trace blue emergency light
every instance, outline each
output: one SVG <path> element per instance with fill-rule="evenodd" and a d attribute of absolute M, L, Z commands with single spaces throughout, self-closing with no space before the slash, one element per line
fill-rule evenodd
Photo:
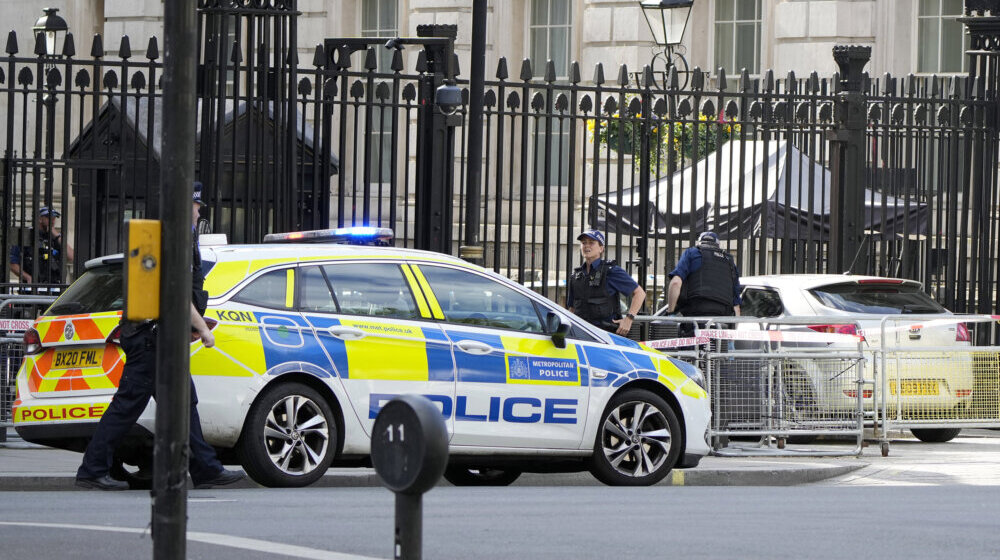
<path fill-rule="evenodd" d="M 394 238 L 394 232 L 389 228 L 363 226 L 281 233 L 274 233 L 265 235 L 263 243 L 328 243 L 358 245 L 385 246 L 391 246 Z"/>

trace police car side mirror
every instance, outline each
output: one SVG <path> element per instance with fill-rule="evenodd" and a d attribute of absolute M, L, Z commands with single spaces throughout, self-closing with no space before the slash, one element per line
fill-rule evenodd
<path fill-rule="evenodd" d="M 546 329 L 551 335 L 553 342 L 556 347 L 561 349 L 566 347 L 566 336 L 568 335 L 571 326 L 568 324 L 561 323 L 559 316 L 553 312 L 549 312 L 546 317 Z"/>

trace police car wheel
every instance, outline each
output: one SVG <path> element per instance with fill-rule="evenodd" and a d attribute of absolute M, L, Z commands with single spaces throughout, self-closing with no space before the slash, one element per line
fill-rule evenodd
<path fill-rule="evenodd" d="M 447 481 L 456 486 L 506 486 L 511 484 L 522 474 L 520 470 L 485 468 L 474 468 L 458 465 L 450 465 L 445 470 L 444 477 Z"/>
<path fill-rule="evenodd" d="M 309 485 L 323 476 L 332 460 L 337 447 L 337 431 L 333 413 L 325 399 L 314 389 L 298 383 L 284 383 L 268 389 L 252 406 L 237 448 L 243 468 L 254 481 L 268 487 L 301 487 Z"/>
<path fill-rule="evenodd" d="M 591 473 L 604 484 L 619 486 L 641 486 L 654 484 L 665 478 L 680 457 L 682 439 L 679 422 L 674 411 L 665 400 L 652 392 L 640 389 L 622 391 L 611 399 L 603 415 L 596 438 L 591 464 Z"/>

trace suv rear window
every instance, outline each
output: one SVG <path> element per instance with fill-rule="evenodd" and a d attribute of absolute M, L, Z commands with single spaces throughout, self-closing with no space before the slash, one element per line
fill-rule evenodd
<path fill-rule="evenodd" d="M 876 314 L 921 314 L 944 313 L 948 311 L 934 301 L 917 286 L 912 284 L 878 283 L 859 284 L 853 283 L 842 283 L 815 288 L 809 291 L 825 306 L 848 312 Z"/>
<path fill-rule="evenodd" d="M 119 263 L 114 265 L 102 266 L 88 270 L 63 293 L 44 314 L 45 316 L 82 314 L 112 311 L 122 311 L 124 302 L 123 297 L 123 266 Z"/>

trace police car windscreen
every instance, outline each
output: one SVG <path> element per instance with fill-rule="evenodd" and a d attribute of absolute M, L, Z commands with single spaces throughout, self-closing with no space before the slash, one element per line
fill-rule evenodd
<path fill-rule="evenodd" d="M 121 262 L 114 265 L 104 266 L 90 269 L 67 289 L 45 313 L 46 316 L 91 313 L 107 311 L 119 311 L 123 309 L 123 276 Z"/>

